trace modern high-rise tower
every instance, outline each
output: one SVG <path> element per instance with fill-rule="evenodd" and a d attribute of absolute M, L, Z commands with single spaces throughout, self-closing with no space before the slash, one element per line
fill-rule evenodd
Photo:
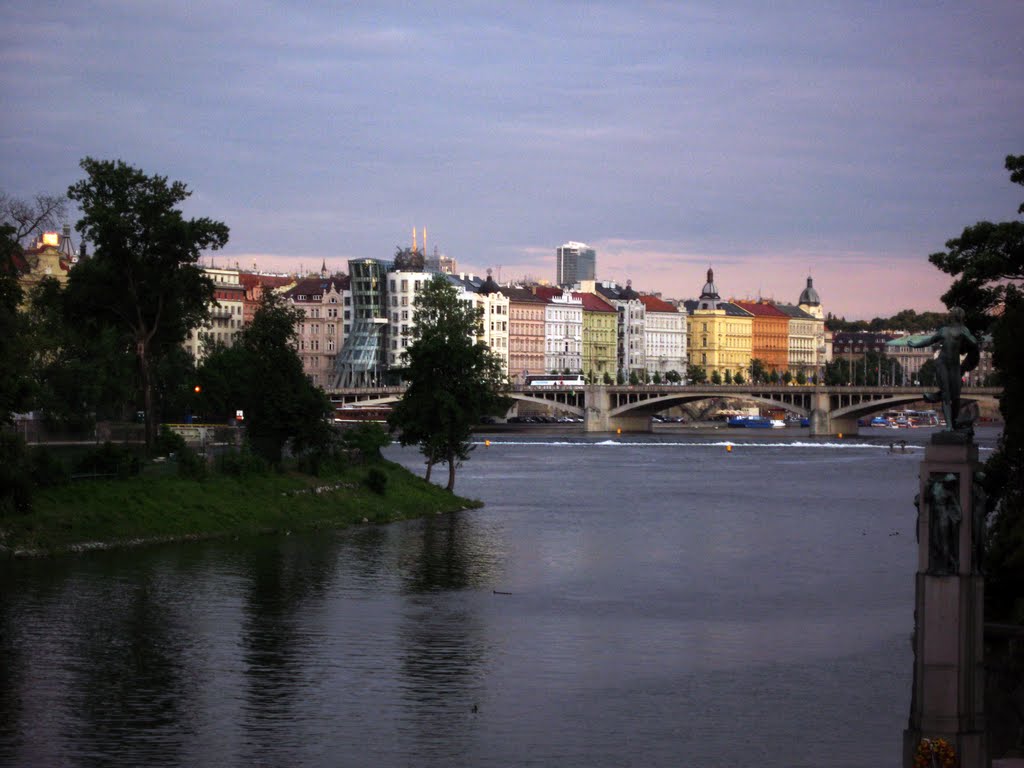
<path fill-rule="evenodd" d="M 583 243 L 570 241 L 556 249 L 556 283 L 561 286 L 571 287 L 582 280 L 594 280 L 596 269 L 596 251 Z"/>

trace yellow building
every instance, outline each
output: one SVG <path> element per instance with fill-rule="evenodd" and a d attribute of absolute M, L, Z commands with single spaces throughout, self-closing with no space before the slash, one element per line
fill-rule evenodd
<path fill-rule="evenodd" d="M 605 383 L 607 374 L 608 380 L 615 383 L 617 374 L 617 333 L 618 313 L 614 308 L 595 293 L 579 292 L 572 295 L 583 301 L 583 330 L 582 369 L 585 377 L 598 383 Z"/>
<path fill-rule="evenodd" d="M 44 232 L 34 244 L 14 256 L 14 266 L 18 274 L 18 281 L 23 293 L 23 303 L 27 304 L 30 292 L 38 286 L 44 278 L 54 278 L 62 285 L 66 284 L 69 270 L 78 260 L 71 245 L 69 226 L 65 226 L 62 234 L 51 232 Z"/>
<path fill-rule="evenodd" d="M 753 335 L 753 316 L 734 304 L 722 301 L 714 284 L 713 269 L 707 271 L 707 281 L 698 300 L 686 302 L 689 355 L 689 364 L 703 367 L 710 382 L 716 371 L 724 382 L 740 372 L 745 380 L 749 378 Z"/>

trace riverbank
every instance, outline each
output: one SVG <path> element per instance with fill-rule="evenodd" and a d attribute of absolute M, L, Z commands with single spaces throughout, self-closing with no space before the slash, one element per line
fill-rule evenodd
<path fill-rule="evenodd" d="M 86 480 L 37 492 L 31 513 L 0 520 L 0 556 L 15 557 L 46 555 L 173 541 L 345 527 L 354 524 L 383 523 L 483 506 L 481 502 L 455 496 L 390 462 L 382 461 L 319 477 L 295 473 L 235 476 L 212 475 L 202 480 L 146 474 L 124 479 Z M 382 494 L 371 489 L 366 480 L 371 467 L 380 470 L 386 478 Z"/>

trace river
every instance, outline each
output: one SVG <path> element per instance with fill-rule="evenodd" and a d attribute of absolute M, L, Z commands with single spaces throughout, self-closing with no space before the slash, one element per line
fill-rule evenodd
<path fill-rule="evenodd" d="M 682 432 L 619 437 L 524 433 L 486 435 L 458 475 L 457 492 L 486 501 L 484 509 L 381 527 L 174 545 L 0 564 L 0 764 L 59 766 L 742 766 L 897 766 L 909 707 L 915 554 L 913 502 L 925 431 L 901 432 L 909 450 L 890 453 L 888 433 L 863 428 L 861 437 L 835 441 L 737 434 L 697 437 Z M 420 472 L 421 460 L 412 450 L 390 447 L 385 455 Z M 996 432 L 981 429 L 978 442 L 991 447 Z"/>

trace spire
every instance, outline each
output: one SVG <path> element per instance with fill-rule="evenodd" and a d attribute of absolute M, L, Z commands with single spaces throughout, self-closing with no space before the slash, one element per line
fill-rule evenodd
<path fill-rule="evenodd" d="M 412 229 L 412 251 L 414 252 L 418 251 L 417 242 L 417 232 L 415 226 Z"/>

